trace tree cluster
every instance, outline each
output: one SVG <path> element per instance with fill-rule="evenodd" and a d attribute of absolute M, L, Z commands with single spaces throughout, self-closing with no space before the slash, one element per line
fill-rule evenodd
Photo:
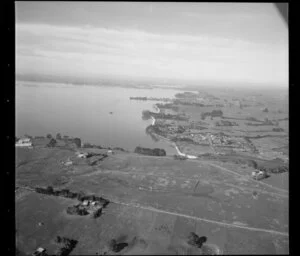
<path fill-rule="evenodd" d="M 238 126 L 238 123 L 234 122 L 231 122 L 227 120 L 220 120 L 220 122 L 216 122 L 216 126 Z"/>
<path fill-rule="evenodd" d="M 67 213 L 71 215 L 77 215 L 84 216 L 89 214 L 90 213 L 86 210 L 87 209 L 83 207 L 79 204 L 77 205 L 68 207 L 67 209 Z"/>
<path fill-rule="evenodd" d="M 161 109 L 171 109 L 176 112 L 180 109 L 179 108 L 178 106 L 174 106 L 172 103 L 168 103 L 164 104 L 159 103 L 155 105 L 157 106 L 157 107 Z"/>
<path fill-rule="evenodd" d="M 93 195 L 87 195 L 82 192 L 76 193 L 78 192 L 72 192 L 67 189 L 58 190 L 54 190 L 52 186 L 48 186 L 49 187 L 45 188 L 36 187 L 35 190 L 38 194 L 39 193 L 56 196 L 60 196 L 73 199 L 76 199 L 80 201 L 89 200 L 96 201 L 100 203 L 104 208 L 109 202 L 109 200 Z"/>
<path fill-rule="evenodd" d="M 166 156 L 166 151 L 164 149 L 154 148 L 155 149 L 148 148 L 144 148 L 137 146 L 139 147 L 136 147 L 134 152 L 140 154 L 148 155 L 153 156 Z"/>
<path fill-rule="evenodd" d="M 50 141 L 47 145 L 47 147 L 55 147 L 57 143 L 58 142 L 54 139 L 52 137 Z"/>
<path fill-rule="evenodd" d="M 60 248 L 59 249 L 57 254 L 61 256 L 66 256 L 70 254 L 71 252 L 76 246 L 78 242 L 77 240 L 67 238 L 63 237 L 57 236 L 55 240 L 56 243 L 62 244 L 64 245 Z"/>
<path fill-rule="evenodd" d="M 174 159 L 177 160 L 186 160 L 187 158 L 187 157 L 179 155 L 174 155 Z"/>
<path fill-rule="evenodd" d="M 201 119 L 204 120 L 207 116 L 211 116 L 211 118 L 216 117 L 223 117 L 223 112 L 220 110 L 214 110 L 211 112 L 205 112 L 201 114 Z"/>
<path fill-rule="evenodd" d="M 282 132 L 285 130 L 282 128 L 276 127 L 278 128 L 273 128 L 272 131 L 275 132 Z"/>

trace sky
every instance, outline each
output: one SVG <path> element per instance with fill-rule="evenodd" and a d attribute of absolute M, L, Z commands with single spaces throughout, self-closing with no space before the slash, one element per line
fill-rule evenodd
<path fill-rule="evenodd" d="M 142 2 L 41 2 L 16 2 L 16 74 L 50 75 L 99 78 L 103 76 L 165 79 L 163 78 L 182 79 L 196 81 L 206 81 L 247 84 L 261 84 L 284 87 L 288 87 L 288 28 L 273 3 L 230 3 Z"/>

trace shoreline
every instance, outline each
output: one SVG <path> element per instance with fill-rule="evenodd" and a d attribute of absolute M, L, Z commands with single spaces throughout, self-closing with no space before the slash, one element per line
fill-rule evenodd
<path fill-rule="evenodd" d="M 168 143 L 172 145 L 176 150 L 178 154 L 178 155 L 183 156 L 189 159 L 197 159 L 198 157 L 193 155 L 189 155 L 181 152 L 176 144 L 177 143 L 173 143 L 169 140 L 168 139 L 161 136 L 157 134 L 154 135 L 157 136 L 162 139 L 166 141 Z M 152 126 L 155 125 L 156 119 L 152 116 L 151 115 L 152 121 Z"/>
<path fill-rule="evenodd" d="M 155 125 L 156 120 L 155 119 L 153 116 L 151 116 L 152 120 L 152 126 Z"/>
<path fill-rule="evenodd" d="M 174 146 L 177 151 L 177 153 L 181 156 L 183 156 L 189 159 L 197 159 L 198 157 L 193 155 L 189 155 L 181 152 L 175 143 L 174 142 Z"/>

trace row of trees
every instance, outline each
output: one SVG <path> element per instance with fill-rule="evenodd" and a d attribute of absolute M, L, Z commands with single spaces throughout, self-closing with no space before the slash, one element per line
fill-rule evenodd
<path fill-rule="evenodd" d="M 205 112 L 201 114 L 201 119 L 204 120 L 207 116 L 211 116 L 211 118 L 216 117 L 223 117 L 223 112 L 220 110 L 214 110 L 211 112 Z"/>
<path fill-rule="evenodd" d="M 87 209 L 83 207 L 82 208 L 80 204 L 77 205 L 68 207 L 66 211 L 68 214 L 73 215 L 77 215 L 84 216 L 89 214 L 90 213 L 86 210 Z"/>
<path fill-rule="evenodd" d="M 231 122 L 227 120 L 220 120 L 220 122 L 216 122 L 216 126 L 238 126 L 238 123 L 234 122 Z"/>
<path fill-rule="evenodd" d="M 173 104 L 178 105 L 186 105 L 191 106 L 206 107 L 210 107 L 214 105 L 206 105 L 202 103 L 190 101 L 185 101 L 177 99 L 176 98 L 173 102 Z"/>
<path fill-rule="evenodd" d="M 173 142 L 182 141 L 180 142 L 185 142 L 194 143 L 194 140 L 191 138 L 187 137 L 177 138 L 175 137 L 171 139 Z"/>
<path fill-rule="evenodd" d="M 263 166 L 258 168 L 258 170 L 263 171 L 269 173 L 281 173 L 288 172 L 289 170 L 288 166 L 284 165 L 280 165 L 282 166 L 272 167 L 263 167 Z"/>
<path fill-rule="evenodd" d="M 93 148 L 104 149 L 113 150 L 117 150 L 125 152 L 128 150 L 123 149 L 125 148 L 117 147 L 112 147 L 114 148 L 108 147 L 103 147 L 100 145 L 96 145 L 89 143 L 84 143 L 82 147 L 85 148 Z"/>
<path fill-rule="evenodd" d="M 140 154 L 148 155 L 153 156 L 166 156 L 166 151 L 164 149 L 154 148 L 155 149 L 148 148 L 144 148 L 137 146 L 139 147 L 136 147 L 134 152 Z"/>
<path fill-rule="evenodd" d="M 49 187 L 45 188 L 36 187 L 35 190 L 38 194 L 39 193 L 50 195 L 66 197 L 67 198 L 76 199 L 80 201 L 89 200 L 99 202 L 104 208 L 108 203 L 109 205 L 109 200 L 93 195 L 87 195 L 82 192 L 76 193 L 78 192 L 72 192 L 67 189 L 58 190 L 54 190 L 52 186 L 48 186 Z"/>
<path fill-rule="evenodd" d="M 175 94 L 175 97 L 178 98 L 185 98 L 189 99 L 194 98 L 198 98 L 200 96 L 199 93 L 187 92 L 182 92 L 184 93 L 179 93 Z"/>
<path fill-rule="evenodd" d="M 69 138 L 69 136 L 63 136 L 59 133 L 57 133 L 55 139 L 56 137 L 56 140 L 67 140 L 73 142 L 77 147 L 81 147 L 81 139 L 79 138 Z M 50 140 L 51 144 L 55 144 L 53 143 L 56 142 L 53 136 L 51 134 L 47 134 L 46 138 L 47 138 L 51 140 L 53 139 L 52 143 Z"/>
<path fill-rule="evenodd" d="M 161 109 L 171 109 L 176 112 L 180 109 L 179 108 L 178 106 L 174 106 L 174 104 L 172 103 L 160 104 L 162 103 L 157 103 L 156 106 Z"/>
<path fill-rule="evenodd" d="M 273 128 L 272 131 L 277 132 L 282 132 L 285 130 L 282 128 L 276 127 L 278 128 Z"/>
<path fill-rule="evenodd" d="M 155 118 L 165 119 L 174 120 L 180 120 L 185 121 L 189 119 L 185 116 L 181 115 L 176 114 L 178 115 L 167 114 L 163 113 L 158 113 L 152 112 L 148 110 L 144 110 L 142 113 L 142 118 L 143 120 L 147 120 L 151 119 L 152 115 Z"/>
<path fill-rule="evenodd" d="M 64 256 L 66 256 L 70 254 L 71 252 L 76 246 L 78 242 L 77 240 L 71 239 L 64 237 L 57 236 L 55 240 L 56 243 L 62 244 L 64 245 L 60 248 L 59 249 L 57 255 Z"/>

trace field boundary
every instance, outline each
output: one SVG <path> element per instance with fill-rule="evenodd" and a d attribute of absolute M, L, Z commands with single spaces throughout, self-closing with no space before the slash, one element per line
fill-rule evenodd
<path fill-rule="evenodd" d="M 197 221 L 201 221 L 218 225 L 225 226 L 233 228 L 237 228 L 244 229 L 252 231 L 269 233 L 278 235 L 287 236 L 288 238 L 289 234 L 287 232 L 283 232 L 274 230 L 270 230 L 266 229 L 243 226 L 235 224 L 227 223 L 219 221 L 212 220 L 198 217 L 185 214 L 158 209 L 153 207 L 145 206 L 139 205 L 141 204 L 127 203 L 121 202 L 115 199 L 112 199 L 104 195 L 102 195 L 106 198 L 112 203 L 123 205 L 130 207 L 133 207 L 145 210 L 172 215 L 182 217 L 189 219 L 193 219 Z M 25 186 L 19 186 L 19 188 L 30 190 L 34 192 L 37 192 L 33 188 Z M 42 194 L 45 196 L 54 196 L 52 195 Z"/>
<path fill-rule="evenodd" d="M 251 179 L 248 179 L 251 181 L 255 183 L 261 184 L 276 190 L 284 193 L 289 193 L 289 191 L 279 188 L 276 187 L 266 183 L 259 181 Z M 247 176 L 237 173 L 224 167 L 220 166 L 216 164 L 210 163 L 207 164 L 220 169 L 233 174 L 236 175 L 246 178 L 244 177 L 248 177 Z"/>
<path fill-rule="evenodd" d="M 162 210 L 152 207 L 143 206 L 138 204 L 134 204 L 119 202 L 115 200 L 110 201 L 114 203 L 127 206 L 132 207 L 138 208 L 151 211 L 177 216 L 204 222 L 216 224 L 218 225 L 231 227 L 236 228 L 251 230 L 252 231 L 263 232 L 280 235 L 285 236 L 289 236 L 289 234 L 285 232 L 280 232 L 280 231 L 264 229 L 244 226 L 228 223 L 198 217 L 179 213 Z"/>

